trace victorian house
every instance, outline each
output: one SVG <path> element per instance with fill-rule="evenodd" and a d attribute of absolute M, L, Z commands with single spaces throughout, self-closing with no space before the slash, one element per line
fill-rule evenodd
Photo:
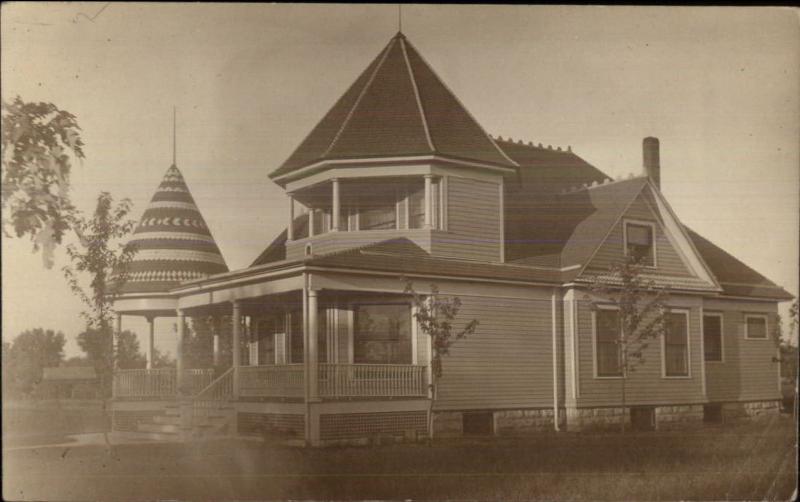
<path fill-rule="evenodd" d="M 735 415 L 753 415 L 778 411 L 779 373 L 772 336 L 779 302 L 792 298 L 785 290 L 682 224 L 660 191 L 659 142 L 653 137 L 643 141 L 644 173 L 637 177 L 615 181 L 568 149 L 507 140 L 489 135 L 402 34 L 397 33 L 280 166 L 269 166 L 269 178 L 287 192 L 286 227 L 246 269 L 229 271 L 179 169 L 170 166 L 133 236 L 140 248 L 115 310 L 122 316 L 178 318 L 177 369 L 118 370 L 114 380 L 114 429 L 146 431 L 167 436 L 202 432 L 249 435 L 267 432 L 315 445 L 383 436 L 418 437 L 427 433 L 428 413 L 432 414 L 435 434 L 502 433 L 589 429 L 628 420 L 659 428 Z M 619 365 L 619 311 L 590 300 L 588 285 L 611 264 L 634 252 L 644 262 L 647 277 L 670 290 L 668 331 L 647 348 L 646 363 L 629 375 Z M 434 406 L 430 408 L 430 337 L 417 327 L 405 280 L 426 295 L 434 283 L 442 294 L 463 302 L 456 322 L 479 321 L 477 332 L 452 347 Z M 180 350 L 187 317 L 231 319 L 232 356 L 219 360 L 220 328 L 211 347 L 218 370 L 186 367 Z M 626 406 L 623 410 L 619 384 L 626 380 Z"/>

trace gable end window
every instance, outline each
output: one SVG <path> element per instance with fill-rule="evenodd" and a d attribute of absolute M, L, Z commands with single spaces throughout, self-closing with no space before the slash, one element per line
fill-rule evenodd
<path fill-rule="evenodd" d="M 703 330 L 704 358 L 706 362 L 723 362 L 722 319 L 722 315 L 718 314 L 709 314 L 703 316 Z"/>
<path fill-rule="evenodd" d="M 595 313 L 595 364 L 597 377 L 619 377 L 623 376 L 622 362 L 620 340 L 621 329 L 619 311 L 614 309 L 604 309 L 600 308 Z"/>
<path fill-rule="evenodd" d="M 768 338 L 767 323 L 767 317 L 764 315 L 745 315 L 745 338 L 750 339 L 763 340 Z"/>
<path fill-rule="evenodd" d="M 655 234 L 655 225 L 648 223 L 625 222 L 625 251 L 626 255 L 634 257 L 638 259 L 641 265 L 653 267 L 656 263 L 654 238 Z"/>
<path fill-rule="evenodd" d="M 688 331 L 688 313 L 684 312 L 669 312 L 667 316 L 666 328 L 662 338 L 662 348 L 664 375 L 666 377 L 689 377 L 689 354 Z"/>

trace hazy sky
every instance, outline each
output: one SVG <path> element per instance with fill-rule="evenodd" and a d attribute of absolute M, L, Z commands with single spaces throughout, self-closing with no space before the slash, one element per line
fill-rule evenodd
<path fill-rule="evenodd" d="M 682 221 L 797 295 L 798 291 L 798 209 L 800 32 L 797 12 L 790 9 L 741 8 L 411 6 L 403 7 L 403 31 L 489 133 L 573 148 L 577 154 L 612 176 L 641 171 L 641 138 L 652 134 L 661 140 L 663 190 Z M 171 161 L 172 105 L 178 106 L 178 163 L 231 269 L 246 268 L 286 222 L 287 203 L 282 191 L 267 178 L 397 31 L 397 6 L 296 5 L 112 4 L 91 20 L 104 4 L 72 3 L 2 4 L 2 98 L 7 100 L 17 94 L 27 101 L 48 101 L 76 115 L 82 128 L 87 160 L 73 171 L 73 199 L 80 208 L 90 211 L 99 190 L 133 199 L 138 219 Z M 55 269 L 46 271 L 26 240 L 3 239 L 3 339 L 9 339 L 25 329 L 40 326 L 65 332 L 68 356 L 79 353 L 73 338 L 81 331 L 80 304 L 70 293 L 58 269 L 65 263 L 61 252 Z M 159 349 L 173 350 L 171 319 L 157 322 Z M 126 317 L 123 326 L 144 335 L 147 326 L 140 318 Z"/>

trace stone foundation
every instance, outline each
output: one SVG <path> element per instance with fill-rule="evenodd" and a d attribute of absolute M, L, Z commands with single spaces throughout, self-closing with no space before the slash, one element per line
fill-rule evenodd
<path fill-rule="evenodd" d="M 603 407 L 601 408 L 566 408 L 566 430 L 572 432 L 582 432 L 619 430 L 623 416 L 626 421 L 626 427 L 630 426 L 630 413 L 623 414 L 623 407 Z"/>
<path fill-rule="evenodd" d="M 695 426 L 699 426 L 703 424 L 704 412 L 703 405 L 676 405 L 674 406 L 661 406 L 655 407 L 656 429 L 661 430 L 680 429 Z"/>
<path fill-rule="evenodd" d="M 772 401 L 736 402 L 730 403 L 722 403 L 722 417 L 725 422 L 746 419 L 763 419 L 780 414 L 780 401 L 774 400 Z"/>
<path fill-rule="evenodd" d="M 506 410 L 494 412 L 494 430 L 496 435 L 518 435 L 534 433 L 549 432 L 554 430 L 553 409 L 529 409 L 525 410 Z"/>
<path fill-rule="evenodd" d="M 463 435 L 463 417 L 462 412 L 435 412 L 433 415 L 433 429 L 435 437 L 455 437 Z"/>

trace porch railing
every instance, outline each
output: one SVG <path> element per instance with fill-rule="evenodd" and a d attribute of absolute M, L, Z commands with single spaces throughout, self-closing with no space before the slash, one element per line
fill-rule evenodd
<path fill-rule="evenodd" d="M 422 397 L 427 396 L 426 374 L 426 366 L 422 365 L 362 364 L 319 364 L 319 388 L 320 396 L 328 398 L 347 397 Z"/>
<path fill-rule="evenodd" d="M 304 394 L 304 364 L 290 364 L 288 365 L 260 366 L 243 366 L 239 368 L 239 395 L 243 397 L 265 397 L 302 398 Z"/>
<path fill-rule="evenodd" d="M 169 398 L 177 396 L 177 371 L 173 368 L 161 368 L 159 369 L 137 369 L 117 370 L 114 375 L 113 384 L 113 395 L 118 398 L 137 399 L 148 399 Z M 213 380 L 213 369 L 191 369 L 184 371 L 184 390 L 186 394 L 191 395 L 206 387 Z"/>

